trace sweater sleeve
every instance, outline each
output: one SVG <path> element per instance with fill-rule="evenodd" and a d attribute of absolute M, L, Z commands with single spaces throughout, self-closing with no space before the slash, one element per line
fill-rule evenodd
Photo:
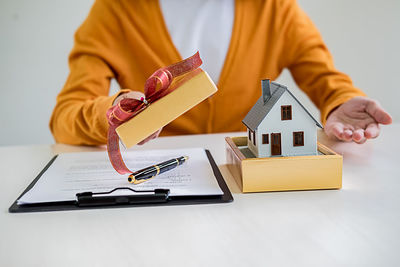
<path fill-rule="evenodd" d="M 69 57 L 69 63 L 70 73 L 66 82 L 62 90 L 57 97 L 56 105 L 53 111 L 50 121 L 50 128 L 56 142 L 77 145 L 98 145 L 106 143 L 108 126 L 106 115 L 107 109 L 112 106 L 114 100 L 122 91 L 113 96 L 109 96 L 109 88 L 111 78 L 118 78 L 113 66 L 118 60 L 118 55 L 113 54 L 113 51 L 118 51 L 118 44 L 116 40 L 120 34 L 118 24 L 118 16 L 113 13 L 117 12 L 115 5 L 113 6 L 105 0 L 95 2 L 87 18 L 76 32 L 74 46 Z"/>
<path fill-rule="evenodd" d="M 310 19 L 298 5 L 295 0 L 285 1 L 287 4 L 284 10 L 284 23 L 285 47 L 283 51 L 285 52 L 286 64 L 298 86 L 308 95 L 313 102 L 321 110 L 321 120 L 324 125 L 330 112 L 337 107 L 355 96 L 361 96 L 365 95 L 362 91 L 353 86 L 352 82 L 349 76 L 338 71 L 334 66 L 332 57 L 323 41 L 319 32 Z"/>

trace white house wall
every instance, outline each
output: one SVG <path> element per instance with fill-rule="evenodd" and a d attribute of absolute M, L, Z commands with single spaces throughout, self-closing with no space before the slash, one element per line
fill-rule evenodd
<path fill-rule="evenodd" d="M 286 91 L 280 98 L 257 128 L 256 137 L 256 144 L 258 144 L 258 151 L 253 150 L 253 153 L 258 154 L 258 157 L 267 157 L 271 156 L 271 133 L 281 133 L 281 150 L 282 156 L 314 155 L 317 154 L 317 127 L 314 121 L 293 97 Z M 281 120 L 281 105 L 292 105 L 292 120 Z M 299 131 L 304 131 L 304 146 L 293 146 L 293 133 Z M 262 134 L 269 134 L 269 144 L 262 144 Z"/>
<path fill-rule="evenodd" d="M 254 147 L 253 140 L 253 136 L 251 133 L 251 139 L 249 139 L 249 129 L 247 129 L 247 133 L 248 145 L 249 149 L 252 151 L 254 155 L 258 155 L 258 150 L 257 146 L 255 146 Z M 256 145 L 258 144 L 258 140 L 256 139 Z M 255 137 L 257 138 L 257 136 Z"/>

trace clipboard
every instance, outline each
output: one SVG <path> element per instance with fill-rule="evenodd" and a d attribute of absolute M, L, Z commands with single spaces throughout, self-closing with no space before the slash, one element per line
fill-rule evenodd
<path fill-rule="evenodd" d="M 57 158 L 57 155 L 53 157 L 39 174 L 9 208 L 9 213 L 40 212 L 90 209 L 119 208 L 151 206 L 187 205 L 200 204 L 228 203 L 233 201 L 233 197 L 221 174 L 219 169 L 214 160 L 209 150 L 206 149 L 205 151 L 215 177 L 224 195 L 213 195 L 173 196 L 169 196 L 169 189 L 159 189 L 143 191 L 139 191 L 128 188 L 116 188 L 108 192 L 82 192 L 77 194 L 77 199 L 73 201 L 55 202 L 42 203 L 18 205 L 17 200 L 19 199 L 34 186 L 41 177 Z M 140 194 L 136 195 L 107 196 L 113 192 L 121 189 L 127 189 L 132 191 L 136 191 Z"/>

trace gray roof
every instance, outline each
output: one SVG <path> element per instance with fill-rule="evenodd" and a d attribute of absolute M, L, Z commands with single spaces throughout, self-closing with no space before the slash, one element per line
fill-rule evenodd
<path fill-rule="evenodd" d="M 271 92 L 271 96 L 264 105 L 263 95 L 260 97 L 255 104 L 242 121 L 250 130 L 255 131 L 259 125 L 268 114 L 272 108 L 283 94 L 286 91 L 293 97 L 306 112 L 314 121 L 318 127 L 323 128 L 322 126 L 309 112 L 300 102 L 288 89 L 287 87 L 275 82 L 271 82 L 270 86 Z"/>

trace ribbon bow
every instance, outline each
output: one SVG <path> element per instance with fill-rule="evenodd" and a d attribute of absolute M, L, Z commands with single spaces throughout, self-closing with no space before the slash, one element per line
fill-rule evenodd
<path fill-rule="evenodd" d="M 149 105 L 172 91 L 170 86 L 174 78 L 192 71 L 198 68 L 203 63 L 198 52 L 196 54 L 178 63 L 159 69 L 148 78 L 145 84 L 144 90 L 145 98 L 137 99 L 127 98 L 123 99 L 116 105 L 107 110 L 107 115 L 109 126 L 107 144 L 107 148 L 110 161 L 116 171 L 121 174 L 132 173 L 125 164 L 120 153 L 119 138 L 115 130 L 120 125 L 132 118 L 145 109 Z"/>

